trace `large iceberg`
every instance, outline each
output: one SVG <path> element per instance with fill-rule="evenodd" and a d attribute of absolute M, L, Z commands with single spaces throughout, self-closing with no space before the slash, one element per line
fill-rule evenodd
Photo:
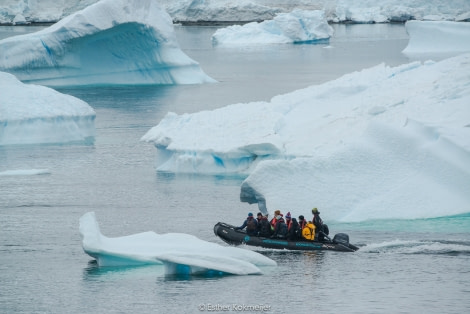
<path fill-rule="evenodd" d="M 252 173 L 243 183 L 242 194 L 244 200 L 265 202 L 268 208 L 285 208 L 293 212 L 313 206 L 328 208 L 327 218 L 346 221 L 377 218 L 420 218 L 469 212 L 470 195 L 470 53 L 437 62 L 414 62 L 396 67 L 382 65 L 346 75 L 336 80 L 275 97 L 271 101 L 232 105 L 212 111 L 178 115 L 170 113 L 141 139 L 154 143 L 158 151 L 157 170 L 180 172 L 220 173 Z"/>
<path fill-rule="evenodd" d="M 0 41 L 0 70 L 14 74 L 22 81 L 51 86 L 80 85 L 126 85 L 149 84 L 188 84 L 210 82 L 215 82 L 203 72 L 198 64 L 181 51 L 177 43 L 171 18 L 154 0 L 103 0 L 69 16 L 54 25 L 35 33 L 7 38 Z"/>
<path fill-rule="evenodd" d="M 289 13 L 280 13 L 271 20 L 265 21 L 260 23 L 254 22 L 243 25 L 235 25 L 219 29 L 213 34 L 212 39 L 213 43 L 220 45 L 259 44 L 288 43 L 296 43 L 317 42 L 329 39 L 333 34 L 333 28 L 329 26 L 323 11 L 317 10 L 312 11 L 296 9 Z"/>
<path fill-rule="evenodd" d="M 466 52 L 470 51 L 470 23 L 445 21 L 407 21 L 405 26 L 410 38 L 407 46 L 402 52 L 408 55 L 425 54 L 427 55 L 441 53 L 445 54 L 459 52 Z"/>
<path fill-rule="evenodd" d="M 271 19 L 278 13 L 284 13 L 289 12 L 296 8 L 308 10 L 325 10 L 327 20 L 334 22 L 347 22 L 364 23 L 405 21 L 410 19 L 423 20 L 440 20 L 461 21 L 470 20 L 470 2 L 466 0 L 454 0 L 450 1 L 434 0 L 329 0 L 236 0 L 158 0 L 172 17 L 175 22 L 199 23 L 204 22 L 250 22 Z M 82 9 L 99 0 L 49 0 L 33 1 L 3 0 L 0 4 L 0 24 L 10 23 L 19 24 L 38 22 L 55 22 L 72 13 Z"/>
<path fill-rule="evenodd" d="M 263 273 L 259 267 L 268 266 L 276 266 L 276 262 L 256 252 L 239 248 L 224 246 L 201 240 L 191 235 L 178 233 L 160 234 L 153 232 L 147 232 L 114 238 L 110 238 L 101 234 L 94 212 L 90 212 L 83 215 L 80 219 L 80 231 L 84 252 L 96 259 L 99 266 L 128 266 L 158 264 L 164 264 L 166 274 L 207 274 L 215 271 L 224 274 L 246 275 Z"/>
<path fill-rule="evenodd" d="M 95 134 L 95 112 L 87 103 L 72 96 L 66 95 L 47 87 L 23 83 L 9 73 L 0 72 L 0 145 L 50 143 L 58 143 L 82 141 L 88 142 L 93 141 Z"/>

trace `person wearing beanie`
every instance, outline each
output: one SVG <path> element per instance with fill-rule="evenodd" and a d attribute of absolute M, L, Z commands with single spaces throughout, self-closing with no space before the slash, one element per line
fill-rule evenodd
<path fill-rule="evenodd" d="M 237 227 L 235 227 L 235 230 L 243 230 L 246 226 L 246 233 L 249 235 L 256 236 L 258 232 L 258 224 L 256 219 L 254 218 L 252 212 L 248 213 L 248 216 L 242 225 L 243 226 Z"/>
<path fill-rule="evenodd" d="M 313 216 L 312 223 L 313 223 L 315 227 L 316 237 L 320 242 L 324 241 L 325 236 L 328 236 L 329 233 L 328 228 L 323 222 L 321 218 L 320 217 L 320 213 L 318 209 L 313 207 L 312 212 Z"/>
<path fill-rule="evenodd" d="M 291 218 L 291 214 L 289 211 L 286 215 L 285 220 L 285 222 L 289 230 L 289 228 L 292 221 Z"/>
<path fill-rule="evenodd" d="M 298 222 L 301 229 L 301 230 L 306 226 L 307 222 L 304 217 L 305 216 L 301 215 L 298 218 Z"/>

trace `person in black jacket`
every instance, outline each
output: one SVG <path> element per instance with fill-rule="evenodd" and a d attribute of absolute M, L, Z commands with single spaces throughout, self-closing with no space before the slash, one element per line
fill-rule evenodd
<path fill-rule="evenodd" d="M 287 236 L 287 226 L 284 219 L 281 215 L 278 215 L 276 218 L 276 222 L 273 235 L 272 234 L 271 238 L 281 238 L 285 239 Z"/>
<path fill-rule="evenodd" d="M 315 237 L 319 242 L 324 241 L 326 235 L 327 237 L 329 233 L 328 227 L 327 225 L 323 223 L 322 219 L 320 217 L 320 213 L 317 208 L 313 208 L 312 211 L 313 217 L 312 221 L 315 226 L 315 233 L 316 233 Z"/>
<path fill-rule="evenodd" d="M 298 240 L 302 238 L 302 234 L 299 223 L 298 223 L 296 218 L 292 218 L 291 222 L 288 228 L 288 239 L 293 241 Z"/>
<path fill-rule="evenodd" d="M 271 226 L 267 216 L 262 216 L 258 223 L 258 236 L 263 237 L 270 237 L 272 233 Z"/>

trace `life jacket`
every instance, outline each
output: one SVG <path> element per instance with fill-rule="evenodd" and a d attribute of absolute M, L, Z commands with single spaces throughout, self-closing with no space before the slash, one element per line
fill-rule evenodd
<path fill-rule="evenodd" d="M 276 217 L 275 217 L 273 218 L 272 218 L 270 222 L 271 228 L 271 230 L 275 230 L 275 228 L 277 221 Z"/>
<path fill-rule="evenodd" d="M 302 230 L 302 237 L 308 240 L 314 240 L 315 236 L 315 227 L 313 223 L 307 223 L 307 224 Z"/>
<path fill-rule="evenodd" d="M 299 221 L 299 223 L 300 229 L 303 230 L 303 227 L 304 229 L 307 223 L 308 222 L 304 219 L 305 220 Z"/>

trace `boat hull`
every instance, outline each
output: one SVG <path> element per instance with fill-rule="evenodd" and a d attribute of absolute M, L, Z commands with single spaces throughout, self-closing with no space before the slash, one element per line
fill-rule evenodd
<path fill-rule="evenodd" d="M 235 230 L 235 226 L 220 222 L 218 222 L 214 227 L 214 234 L 222 239 L 222 240 L 231 245 L 239 245 L 243 244 L 253 246 L 274 249 L 301 250 L 305 251 L 328 250 L 332 251 L 353 252 L 359 249 L 358 247 L 348 243 L 335 243 L 334 241 L 328 240 L 323 242 L 303 240 L 294 241 L 278 238 L 270 238 L 254 236 L 250 236 L 243 231 Z"/>

